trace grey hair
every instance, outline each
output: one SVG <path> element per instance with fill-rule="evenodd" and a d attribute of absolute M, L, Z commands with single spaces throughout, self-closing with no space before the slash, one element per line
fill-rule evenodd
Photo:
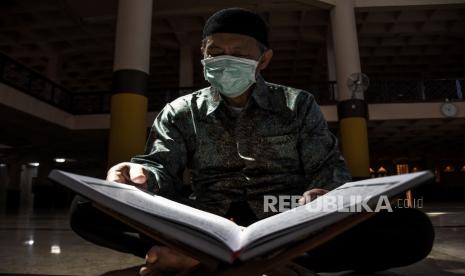
<path fill-rule="evenodd" d="M 262 54 L 269 49 L 268 48 L 268 47 L 261 42 L 257 40 L 256 41 L 257 47 L 259 48 L 260 54 Z M 203 38 L 201 41 L 201 49 L 203 50 L 205 48 L 207 40 L 207 38 Z"/>
<path fill-rule="evenodd" d="M 268 47 L 261 42 L 257 40 L 256 42 L 258 47 L 260 51 L 260 54 L 262 54 L 269 49 L 268 48 Z"/>

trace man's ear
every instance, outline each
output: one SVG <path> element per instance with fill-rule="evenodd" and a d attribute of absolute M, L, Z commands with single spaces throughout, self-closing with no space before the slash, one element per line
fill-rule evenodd
<path fill-rule="evenodd" d="M 267 67 L 271 60 L 273 56 L 273 50 L 271 49 L 267 49 L 263 54 L 261 59 L 257 67 L 260 71 L 265 69 Z"/>
<path fill-rule="evenodd" d="M 205 47 L 203 44 L 200 48 L 201 56 L 203 59 L 205 56 Z"/>

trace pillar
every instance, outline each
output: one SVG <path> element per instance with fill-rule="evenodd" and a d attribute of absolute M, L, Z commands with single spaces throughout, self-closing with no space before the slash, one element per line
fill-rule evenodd
<path fill-rule="evenodd" d="M 111 98 L 111 115 L 108 160 L 108 165 L 111 166 L 120 162 L 129 161 L 132 156 L 143 152 L 146 140 L 146 118 L 148 102 L 146 94 L 147 90 L 149 73 L 152 12 L 152 0 L 119 0 L 118 8 L 113 77 L 113 94 Z"/>
<path fill-rule="evenodd" d="M 8 172 L 8 181 L 6 187 L 5 203 L 6 211 L 9 212 L 16 213 L 19 209 L 20 203 L 21 191 L 20 187 L 22 167 L 21 160 L 16 158 L 8 159 L 8 164 L 7 168 Z"/>
<path fill-rule="evenodd" d="M 20 212 L 23 213 L 28 214 L 32 213 L 33 209 L 34 199 L 34 195 L 32 189 L 33 182 L 37 179 L 38 170 L 39 168 L 35 166 L 31 166 L 26 163 L 21 165 L 20 186 Z"/>
<path fill-rule="evenodd" d="M 327 66 L 328 81 L 336 81 L 336 68 L 335 63 L 334 48 L 334 44 L 332 36 L 331 30 L 329 27 L 328 29 L 326 41 L 327 64 Z M 338 99 L 337 86 L 337 82 L 332 88 L 332 90 L 330 90 L 331 95 L 329 95 L 329 100 L 334 100 Z"/>
<path fill-rule="evenodd" d="M 351 74 L 361 72 L 354 7 L 354 0 L 336 0 L 330 14 L 331 20 L 332 36 L 334 43 L 334 50 L 336 69 L 338 104 L 338 113 L 342 151 L 348 165 L 350 171 L 354 179 L 369 178 L 369 157 L 367 127 L 368 110 L 367 105 L 364 99 L 359 97 L 353 99 L 352 94 L 347 85 L 347 80 Z"/>
<path fill-rule="evenodd" d="M 0 158 L 0 216 L 4 215 L 6 207 L 6 201 L 7 187 L 9 179 L 8 174 L 8 165 L 2 162 Z"/>
<path fill-rule="evenodd" d="M 52 156 L 48 156 L 44 155 L 39 158 L 40 166 L 38 167 L 37 176 L 32 184 L 32 191 L 34 195 L 33 199 L 34 208 L 52 208 L 56 206 L 55 202 L 59 201 L 62 195 L 56 193 L 55 184 L 48 179 L 48 175 L 54 167 L 54 161 Z"/>

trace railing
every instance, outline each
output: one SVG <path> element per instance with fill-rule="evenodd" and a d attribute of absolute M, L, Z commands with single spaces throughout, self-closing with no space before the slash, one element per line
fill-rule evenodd
<path fill-rule="evenodd" d="M 28 94 L 38 99 L 46 102 L 61 109 L 68 111 L 72 109 L 72 94 L 65 88 L 34 71 L 1 53 L 0 54 L 0 82 L 4 83 Z"/>
<path fill-rule="evenodd" d="M 95 114 L 108 113 L 110 108 L 111 91 L 85 93 L 73 93 L 60 85 L 52 81 L 3 54 L 0 52 L 0 81 L 56 107 L 73 114 Z M 465 87 L 465 79 L 454 80 L 446 79 L 442 80 L 373 80 L 365 93 L 365 97 L 369 103 L 421 102 L 435 102 L 447 100 L 463 101 L 462 87 Z M 182 95 L 195 91 L 199 87 L 187 87 L 166 88 L 148 89 L 149 111 L 158 111 L 167 103 Z M 314 83 L 304 89 L 312 93 L 320 105 L 336 104 L 336 81 Z"/>
<path fill-rule="evenodd" d="M 435 80 L 396 80 L 372 81 L 368 89 L 365 93 L 365 97 L 369 103 L 382 103 L 431 102 L 435 102 L 448 100 L 459 101 L 463 101 L 463 93 L 462 86 L 465 90 L 465 79 L 461 79 L 457 80 L 453 79 L 439 79 Z"/>
<path fill-rule="evenodd" d="M 60 85 L 32 70 L 4 54 L 0 53 L 0 81 L 38 99 L 72 114 L 93 114 L 108 113 L 110 109 L 111 92 L 107 91 L 83 93 L 73 93 L 67 89 Z M 188 87 L 178 88 L 163 88 L 149 89 L 148 93 L 149 103 L 149 110 L 152 111 L 160 110 L 166 103 L 175 99 L 180 96 L 194 91 L 198 89 L 197 87 Z"/>
<path fill-rule="evenodd" d="M 72 99 L 73 107 L 71 113 L 76 114 L 85 114 L 106 113 L 110 113 L 110 103 L 112 92 L 103 91 L 101 92 L 78 93 L 72 94 Z M 166 103 L 172 101 L 180 96 L 193 92 L 200 88 L 194 87 L 186 87 L 182 88 L 165 88 L 149 89 L 147 94 L 148 100 L 148 111 L 158 111 L 162 109 Z"/>

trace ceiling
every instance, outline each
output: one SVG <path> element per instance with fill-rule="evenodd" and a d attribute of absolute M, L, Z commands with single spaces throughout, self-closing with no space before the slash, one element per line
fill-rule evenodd
<path fill-rule="evenodd" d="M 263 16 L 270 26 L 270 44 L 274 51 L 274 57 L 264 75 L 267 80 L 306 89 L 312 82 L 328 81 L 326 49 L 329 26 L 329 11 L 298 0 L 203 1 L 201 7 L 195 0 L 155 0 L 152 23 L 151 66 L 150 88 L 179 87 L 179 45 L 190 45 L 194 55 L 194 86 L 206 85 L 201 72 L 199 44 L 203 25 L 208 17 L 217 10 L 229 6 L 239 6 L 255 10 Z M 97 1 L 83 0 L 1 0 L 0 5 L 0 51 L 56 81 L 73 92 L 110 91 L 111 84 L 117 5 L 117 0 L 101 0 Z M 444 5 L 409 8 L 362 8 L 356 10 L 356 16 L 362 69 L 371 79 L 387 79 L 456 78 L 465 76 L 465 6 Z"/>
<path fill-rule="evenodd" d="M 154 88 L 177 87 L 179 80 L 179 45 L 191 45 L 194 55 L 194 86 L 205 86 L 201 72 L 199 42 L 204 21 L 216 10 L 229 6 L 241 6 L 258 11 L 270 25 L 270 44 L 274 51 L 273 61 L 264 74 L 267 80 L 305 89 L 313 82 L 328 81 L 326 52 L 329 24 L 329 11 L 297 0 L 239 1 L 221 1 L 205 0 L 200 7 L 197 1 L 155 0 L 152 24 L 151 67 L 150 86 Z M 110 90 L 113 60 L 116 0 L 16 0 L 1 0 L 0 5 L 0 51 L 56 81 L 75 93 Z M 393 8 L 365 8 L 356 10 L 356 14 L 362 70 L 373 79 L 465 78 L 465 6 L 444 6 L 439 7 Z M 28 160 L 57 157 L 66 153 L 68 158 L 73 158 L 87 164 L 101 165 L 106 163 L 108 130 L 70 131 L 0 104 L 0 143 L 11 147 L 0 146 L 0 158 L 13 157 Z M 409 120 L 369 121 L 368 128 L 372 160 L 380 160 L 384 158 L 423 157 L 448 158 L 465 156 L 465 119 Z M 337 124 L 330 124 L 333 129 L 337 130 Z"/>

